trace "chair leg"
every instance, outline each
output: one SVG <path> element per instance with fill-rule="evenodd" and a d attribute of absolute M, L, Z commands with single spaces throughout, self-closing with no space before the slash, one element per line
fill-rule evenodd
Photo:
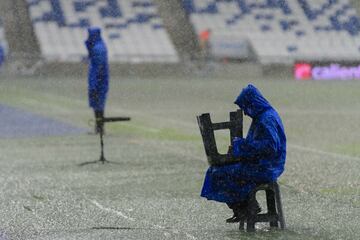
<path fill-rule="evenodd" d="M 279 186 L 277 182 L 273 182 L 275 183 L 270 183 L 266 185 L 261 185 L 259 186 L 251 192 L 249 197 L 248 214 L 247 219 L 240 221 L 239 225 L 239 229 L 243 231 L 245 223 L 246 220 L 246 232 L 254 232 L 255 228 L 256 222 L 268 221 L 270 224 L 270 227 L 274 227 L 278 228 L 280 224 L 281 229 L 286 229 L 285 221 L 283 213 L 281 198 Z M 256 199 L 256 192 L 260 190 L 265 190 L 267 207 L 268 211 L 267 215 L 269 218 L 262 214 L 258 215 L 257 211 L 255 211 L 256 208 L 255 203 L 257 206 Z M 273 221 L 269 221 L 270 219 Z"/>
<path fill-rule="evenodd" d="M 266 198 L 268 213 L 269 216 L 272 216 L 277 215 L 276 210 L 275 195 L 274 191 L 269 189 L 270 190 L 266 190 Z M 270 223 L 270 227 L 274 227 L 278 228 L 278 222 L 277 220 L 275 221 L 271 221 Z"/>
<path fill-rule="evenodd" d="M 239 230 L 244 230 L 244 224 L 245 226 L 244 222 L 246 221 L 242 220 L 241 220 L 239 224 Z"/>
<path fill-rule="evenodd" d="M 248 215 L 246 221 L 246 231 L 249 232 L 254 232 L 255 230 L 256 218 L 257 214 L 258 213 L 254 212 L 255 206 L 254 206 L 256 202 L 256 191 L 252 191 L 250 194 L 248 202 L 248 208 L 247 206 Z"/>
<path fill-rule="evenodd" d="M 274 185 L 275 195 L 276 205 L 279 218 L 280 225 L 281 229 L 285 229 L 286 227 L 285 221 L 283 213 L 281 198 L 279 187 L 279 186 L 276 182 Z"/>
<path fill-rule="evenodd" d="M 248 216 L 247 221 L 246 231 L 249 232 L 254 232 L 255 230 L 255 222 L 256 224 L 254 217 L 252 216 Z"/>

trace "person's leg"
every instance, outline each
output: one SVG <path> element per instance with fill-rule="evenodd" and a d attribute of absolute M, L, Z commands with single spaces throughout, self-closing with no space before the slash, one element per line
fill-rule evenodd
<path fill-rule="evenodd" d="M 230 218 L 226 219 L 227 224 L 228 223 L 234 223 L 239 222 L 243 219 L 245 219 L 250 212 L 253 213 L 258 213 L 262 210 L 261 209 L 257 201 L 253 202 L 252 201 L 250 205 L 250 199 L 249 199 L 251 191 L 253 191 L 255 187 L 255 183 L 251 181 L 238 180 L 233 182 L 235 184 L 241 188 L 240 194 L 237 202 L 230 203 L 227 203 L 228 207 L 233 210 L 233 216 Z"/>
<path fill-rule="evenodd" d="M 201 194 L 201 196 L 207 198 L 208 200 L 212 200 L 225 203 L 232 209 L 234 213 L 232 217 L 225 221 L 229 223 L 235 222 L 239 222 L 247 216 L 248 206 L 248 200 L 249 194 L 256 188 L 256 183 L 252 181 L 241 179 L 242 167 L 243 163 L 238 163 L 236 164 L 226 165 L 224 166 L 210 167 L 206 173 L 206 174 Z"/>
<path fill-rule="evenodd" d="M 255 202 L 254 202 L 250 204 L 248 200 L 245 200 L 237 203 L 231 204 L 227 204 L 229 208 L 233 210 L 233 216 L 227 219 L 226 220 L 227 223 L 234 223 L 239 222 L 247 217 L 249 213 L 256 214 L 261 212 L 261 208 L 259 204 L 255 198 Z"/>

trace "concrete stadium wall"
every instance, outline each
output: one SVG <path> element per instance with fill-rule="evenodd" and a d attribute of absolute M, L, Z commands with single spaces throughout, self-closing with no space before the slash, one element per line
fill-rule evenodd
<path fill-rule="evenodd" d="M 197 36 L 183 8 L 180 0 L 154 0 L 158 7 L 159 13 L 163 20 L 165 28 L 167 29 L 171 39 L 181 57 L 196 57 L 200 52 Z"/>
<path fill-rule="evenodd" d="M 8 41 L 10 52 L 14 55 L 18 55 L 39 56 L 40 52 L 39 47 L 30 19 L 29 13 L 27 9 L 27 5 L 25 0 L 0 0 L 0 15 L 3 19 L 4 23 L 6 37 Z"/>

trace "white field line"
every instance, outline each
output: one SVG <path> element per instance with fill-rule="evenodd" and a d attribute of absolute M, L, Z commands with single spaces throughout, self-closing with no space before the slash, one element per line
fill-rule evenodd
<path fill-rule="evenodd" d="M 294 144 L 289 144 L 288 146 L 296 150 L 309 152 L 322 155 L 330 156 L 330 157 L 347 159 L 356 160 L 360 160 L 360 158 L 346 155 L 329 152 L 323 151 Z M 161 147 L 161 145 L 154 145 L 158 148 L 166 150 L 165 151 L 173 153 L 178 155 L 179 154 L 183 155 L 185 157 L 202 161 L 206 161 L 206 157 L 201 157 L 192 155 L 181 151 L 180 149 L 168 148 Z M 121 212 L 110 208 L 107 208 L 98 203 L 97 201 L 88 199 L 90 202 L 100 209 L 107 212 L 112 213 L 131 221 L 136 221 L 134 218 L 127 216 Z M 195 240 L 198 239 L 194 236 L 186 232 L 182 231 L 178 229 L 169 229 L 163 226 L 156 224 L 151 224 L 155 229 L 171 230 L 173 234 L 179 234 L 179 232 L 183 232 L 189 239 Z M 168 233 L 164 232 L 164 236 L 170 237 Z"/>
<path fill-rule="evenodd" d="M 137 221 L 136 219 L 126 215 L 120 211 L 112 209 L 112 208 L 105 207 L 95 200 L 93 200 L 89 198 L 83 193 L 81 193 L 84 199 L 88 201 L 95 206 L 101 210 L 107 212 L 111 214 L 114 214 L 127 220 L 129 220 L 133 222 Z M 197 238 L 189 233 L 182 230 L 176 229 L 170 229 L 166 227 L 157 224 L 151 223 L 145 220 L 147 224 L 151 226 L 156 229 L 160 229 L 164 231 L 164 235 L 167 237 L 171 237 L 171 234 L 166 231 L 167 230 L 171 231 L 172 233 L 177 235 L 181 232 L 185 234 L 185 236 L 189 238 L 189 239 L 196 240 Z M 65 186 L 69 191 L 74 193 L 75 195 L 79 193 L 72 190 L 71 187 L 66 184 L 65 185 Z M 141 221 L 144 222 L 144 220 Z"/>
<path fill-rule="evenodd" d="M 100 209 L 107 212 L 112 213 L 123 218 L 127 220 L 133 221 L 137 221 L 134 218 L 127 216 L 123 213 L 120 211 L 109 208 L 103 206 L 99 203 L 97 201 L 88 199 L 91 203 Z"/>
<path fill-rule="evenodd" d="M 127 220 L 133 221 L 133 222 L 137 220 L 127 215 L 126 215 L 120 211 L 109 208 L 103 206 L 95 200 L 88 199 L 86 196 L 84 196 L 88 201 L 97 207 L 101 210 L 106 212 L 114 214 Z M 173 234 L 178 234 L 181 232 L 182 232 L 190 239 L 196 240 L 196 237 L 188 233 L 178 229 L 169 229 L 163 226 L 156 224 L 154 224 L 150 223 L 150 225 L 156 229 L 169 230 L 171 230 Z M 168 237 L 170 237 L 168 232 L 164 231 L 164 235 Z"/>
<path fill-rule="evenodd" d="M 288 144 L 288 147 L 301 151 L 304 151 L 322 155 L 330 156 L 330 157 L 346 159 L 356 160 L 360 160 L 360 158 L 346 155 L 329 152 L 294 144 Z M 94 200 L 88 199 L 91 203 L 100 209 L 107 212 L 115 214 L 121 217 L 131 221 L 136 221 L 134 218 L 127 216 L 121 212 L 110 208 L 106 208 Z M 176 154 L 180 154 L 191 159 L 194 159 L 202 161 L 206 161 L 206 156 L 201 157 L 192 155 L 185 153 L 180 150 L 174 149 L 170 150 L 169 148 L 164 148 L 158 145 L 155 146 L 162 149 L 166 149 L 166 151 Z M 166 121 L 176 123 L 180 125 L 189 127 L 195 124 L 175 119 L 169 119 Z M 148 113 L 143 113 L 136 111 L 130 111 L 128 108 L 127 110 L 117 107 L 116 110 L 126 111 L 126 112 L 134 114 L 139 116 L 144 115 L 148 115 Z M 309 111 L 294 112 L 290 111 L 284 111 L 285 113 L 298 114 L 309 114 L 309 113 L 313 114 L 313 112 Z M 191 239 L 196 240 L 196 237 L 188 233 L 184 232 L 187 237 Z M 164 229 L 166 228 L 156 224 L 152 224 L 153 228 Z M 333 114 L 333 112 L 314 112 L 320 114 Z M 157 132 L 160 129 L 152 128 L 151 130 L 147 129 L 147 131 Z M 178 235 L 179 230 L 173 228 L 172 232 Z M 152 115 L 150 116 L 154 118 L 158 118 L 156 116 Z M 350 112 L 346 112 L 347 115 Z M 162 117 L 161 120 L 165 120 Z M 167 235 L 165 231 L 165 236 Z"/>

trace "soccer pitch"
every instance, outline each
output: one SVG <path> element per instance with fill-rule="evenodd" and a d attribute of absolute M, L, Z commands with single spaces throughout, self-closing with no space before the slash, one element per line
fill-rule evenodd
<path fill-rule="evenodd" d="M 0 239 L 333 239 L 360 239 L 360 130 L 360 82 L 299 82 L 289 79 L 265 79 L 184 77 L 141 78 L 133 77 L 112 77 L 106 112 L 106 116 L 131 116 L 131 122 L 112 123 L 106 124 L 105 149 L 105 158 L 118 164 L 93 164 L 80 167 L 80 163 L 99 159 L 100 151 L 98 137 L 84 133 L 59 136 L 0 138 L 1 156 Z M 207 164 L 195 116 L 209 111 L 216 122 L 228 120 L 228 113 L 235 110 L 234 99 L 249 82 L 255 84 L 278 111 L 283 120 L 288 140 L 286 172 L 279 179 L 287 229 L 283 231 L 268 231 L 267 226 L 259 224 L 256 234 L 240 232 L 237 224 L 226 224 L 224 220 L 232 215 L 231 211 L 223 204 L 205 200 L 199 196 Z M 0 103 L 51 118 L 84 130 L 93 130 L 88 121 L 94 117 L 87 105 L 86 79 L 78 77 L 1 77 L 0 82 Z M 224 133 L 218 133 L 217 138 L 224 151 L 228 144 L 228 136 Z M 251 120 L 245 119 L 244 130 L 245 135 Z"/>

